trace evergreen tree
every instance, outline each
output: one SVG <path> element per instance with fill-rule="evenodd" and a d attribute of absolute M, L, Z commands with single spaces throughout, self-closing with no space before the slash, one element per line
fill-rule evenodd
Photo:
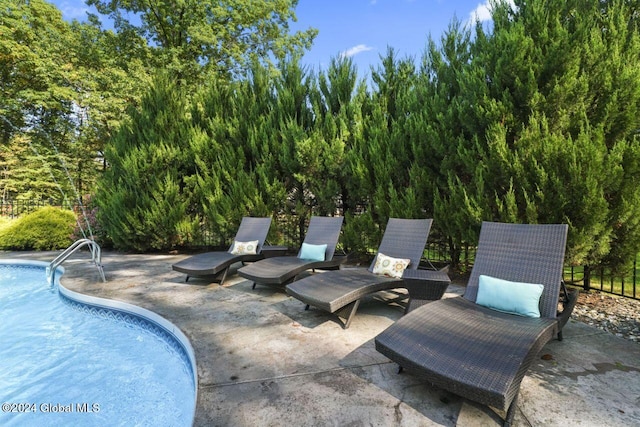
<path fill-rule="evenodd" d="M 313 90 L 311 95 L 316 118 L 316 127 L 330 146 L 330 152 L 334 154 L 325 160 L 329 174 L 318 183 L 325 182 L 325 199 L 342 212 L 347 217 L 343 226 L 343 243 L 347 251 L 367 252 L 368 230 L 375 233 L 375 227 L 361 215 L 352 215 L 363 208 L 363 199 L 359 185 L 363 181 L 362 170 L 358 169 L 361 162 L 356 147 L 364 146 L 364 127 L 363 106 L 368 96 L 364 81 L 359 81 L 353 60 L 348 57 L 332 58 L 326 71 L 318 73 L 317 90 Z"/>
<path fill-rule="evenodd" d="M 243 216 L 251 215 L 256 216 L 269 215 L 270 210 L 267 206 L 267 199 L 261 191 L 260 179 L 252 162 L 253 156 L 243 126 L 253 123 L 247 115 L 247 110 L 242 109 L 243 97 L 248 94 L 241 89 L 249 82 L 228 83 L 220 80 L 213 80 L 208 84 L 207 88 L 195 97 L 192 116 L 194 129 L 189 148 L 192 153 L 195 166 L 194 174 L 184 179 L 193 185 L 192 199 L 194 203 L 190 210 L 195 216 L 204 218 L 208 230 L 221 237 L 221 244 L 226 244 L 228 239 L 232 237 Z"/>
<path fill-rule="evenodd" d="M 487 155 L 491 168 L 486 182 L 495 194 L 495 202 L 487 216 L 533 222 L 566 222 L 570 224 L 567 260 L 574 264 L 593 264 L 605 260 L 620 266 L 619 250 L 635 253 L 640 249 L 638 223 L 640 190 L 637 186 L 637 148 L 633 138 L 640 124 L 637 112 L 640 105 L 640 39 L 633 10 L 626 1 L 590 2 L 549 0 L 533 2 L 516 1 L 515 11 L 504 5 L 496 7 L 493 32 L 485 38 L 479 37 L 475 57 L 486 69 L 491 103 L 484 103 L 486 111 L 499 102 L 504 115 L 489 126 Z"/>
<path fill-rule="evenodd" d="M 281 63 L 279 67 L 279 74 L 274 83 L 274 88 L 276 96 L 273 113 L 273 132 L 271 136 L 276 144 L 277 161 L 275 173 L 279 180 L 283 183 L 286 194 L 286 199 L 282 201 L 281 210 L 287 215 L 294 215 L 297 219 L 295 239 L 301 243 L 305 234 L 307 221 L 317 207 L 317 201 L 309 186 L 317 169 L 317 162 L 322 160 L 318 158 L 320 146 L 318 139 L 312 139 L 312 134 L 314 127 L 314 118 L 309 98 L 312 83 L 308 75 L 308 70 L 300 65 L 298 57 Z"/>
<path fill-rule="evenodd" d="M 189 144 L 193 137 L 187 114 L 186 98 L 183 92 L 164 76 L 156 79 L 151 89 L 143 98 L 140 109 L 131 110 L 129 121 L 121 127 L 105 154 L 110 165 L 99 183 L 97 198 L 100 220 L 116 248 L 133 249 L 140 251 L 170 248 L 187 240 L 197 229 L 191 218 L 186 215 L 189 200 L 185 191 L 184 177 L 193 173 L 193 165 L 190 159 Z"/>
<path fill-rule="evenodd" d="M 381 227 L 385 226 L 389 217 L 422 217 L 424 213 L 421 207 L 415 206 L 414 190 L 410 188 L 409 173 L 413 159 L 406 125 L 407 117 L 409 112 L 406 100 L 415 87 L 415 68 L 412 58 L 398 59 L 394 50 L 390 47 L 385 56 L 381 58 L 382 64 L 378 69 L 372 70 L 372 79 L 376 87 L 370 102 L 365 108 L 364 135 L 360 149 L 364 163 L 363 167 L 368 176 L 361 183 L 364 194 L 369 200 L 369 206 L 375 222 Z"/>
<path fill-rule="evenodd" d="M 484 69 L 471 62 L 472 56 L 471 33 L 459 21 L 454 20 L 442 37 L 438 46 L 431 38 L 423 55 L 408 125 L 415 161 L 411 170 L 411 182 L 417 193 L 422 196 L 423 205 L 434 217 L 434 230 L 441 232 L 447 241 L 453 266 L 455 269 L 464 246 L 475 241 L 487 202 L 486 189 L 484 179 L 486 164 L 478 160 L 484 158 L 482 145 L 487 123 L 478 107 L 485 98 L 486 85 Z"/>
<path fill-rule="evenodd" d="M 542 0 L 533 2 L 516 1 L 513 9 L 507 3 L 496 3 L 490 31 L 477 24 L 474 40 L 460 45 L 448 41 L 470 40 L 466 31 L 454 26 L 442 44 L 441 52 L 430 50 L 427 74 L 435 86 L 431 106 L 437 106 L 435 136 L 444 148 L 440 173 L 434 178 L 438 183 L 434 202 L 435 218 L 449 218 L 444 230 L 456 246 L 472 240 L 481 219 L 513 222 L 564 222 L 570 224 L 567 259 L 574 264 L 594 264 L 604 260 L 620 265 L 620 251 L 638 252 L 637 142 L 634 135 L 640 126 L 637 113 L 640 99 L 638 31 L 633 9 L 627 1 L 597 2 Z M 446 177 L 446 185 L 437 176 Z"/>
<path fill-rule="evenodd" d="M 466 244 L 474 244 L 482 220 L 537 223 L 560 222 L 571 224 L 567 256 L 570 263 L 621 265 L 640 249 L 640 189 L 637 185 L 639 168 L 640 49 L 634 1 L 613 0 L 594 4 L 577 1 L 539 0 L 533 2 L 495 3 L 492 27 L 466 28 L 455 20 L 437 44 L 430 39 L 417 71 L 412 58 L 398 59 L 391 48 L 381 60 L 381 66 L 372 71 L 373 88 L 368 93 L 348 58 L 333 59 L 327 70 L 314 75 L 294 57 L 282 62 L 276 72 L 254 60 L 249 76 L 242 79 L 213 78 L 190 95 L 161 79 L 117 135 L 107 157 L 112 164 L 101 189 L 115 241 L 121 246 L 162 248 L 190 241 L 198 223 L 227 238 L 244 214 L 268 214 L 296 218 L 294 239 L 302 239 L 310 214 L 332 214 L 341 208 L 346 217 L 345 240 L 349 248 L 369 250 L 390 216 L 435 218 L 434 229 L 448 241 L 454 266 Z"/>

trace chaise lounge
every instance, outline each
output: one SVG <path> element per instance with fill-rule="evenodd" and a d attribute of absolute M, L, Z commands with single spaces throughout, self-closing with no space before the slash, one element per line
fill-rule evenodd
<path fill-rule="evenodd" d="M 294 279 L 299 275 L 309 270 L 339 268 L 340 264 L 346 261 L 347 256 L 335 256 L 335 249 L 337 245 L 344 217 L 326 217 L 312 216 L 302 245 L 297 256 L 281 256 L 268 258 L 243 267 L 238 270 L 239 275 L 253 282 L 253 288 L 258 284 L 274 286 L 283 286 Z"/>
<path fill-rule="evenodd" d="M 354 268 L 331 271 L 303 278 L 286 286 L 286 292 L 306 304 L 306 309 L 313 306 L 345 318 L 344 329 L 348 328 L 357 310 L 362 297 L 383 290 L 404 287 L 401 270 L 378 274 L 375 266 L 380 266 L 383 258 L 403 259 L 409 261 L 403 268 L 401 264 L 396 264 L 398 268 L 410 270 L 417 270 L 421 260 L 432 223 L 432 219 L 406 219 L 390 218 L 376 256 L 368 269 Z M 448 286 L 448 277 L 445 282 Z"/>
<path fill-rule="evenodd" d="M 504 426 L 510 425 L 514 418 L 521 381 L 543 346 L 557 334 L 562 339 L 561 330 L 571 314 L 578 293 L 565 294 L 564 311 L 558 313 L 559 293 L 563 286 L 562 277 L 567 231 L 567 225 L 538 225 L 506 224 L 486 222 L 482 226 L 475 262 L 464 296 L 439 300 L 412 310 L 376 337 L 375 342 L 376 349 L 400 366 L 423 377 L 430 383 L 468 399 L 506 412 Z"/>
<path fill-rule="evenodd" d="M 221 275 L 220 284 L 223 285 L 231 265 L 236 263 L 253 262 L 264 258 L 263 246 L 269 230 L 271 222 L 271 217 L 243 217 L 233 243 L 228 251 L 213 251 L 192 256 L 172 265 L 172 269 L 187 275 L 185 282 L 191 277 L 205 277 Z"/>

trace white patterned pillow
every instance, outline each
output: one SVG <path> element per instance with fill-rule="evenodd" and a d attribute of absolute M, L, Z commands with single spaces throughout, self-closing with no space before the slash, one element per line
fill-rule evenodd
<path fill-rule="evenodd" d="M 410 259 L 393 258 L 385 255 L 381 253 L 378 253 L 375 264 L 373 270 L 373 274 L 383 275 L 396 278 L 401 278 L 404 271 L 410 263 Z"/>
<path fill-rule="evenodd" d="M 230 253 L 236 255 L 240 255 L 257 254 L 258 245 L 259 241 L 255 239 L 255 241 L 242 242 L 238 241 L 234 241 L 234 242 L 231 248 Z"/>

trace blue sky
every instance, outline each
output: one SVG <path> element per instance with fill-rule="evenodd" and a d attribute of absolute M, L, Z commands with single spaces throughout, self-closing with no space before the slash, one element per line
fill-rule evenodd
<path fill-rule="evenodd" d="M 304 55 L 303 62 L 314 69 L 326 67 L 332 57 L 343 55 L 352 56 L 361 77 L 369 75 L 370 66 L 377 67 L 380 63 L 379 56 L 385 54 L 388 46 L 393 47 L 401 57 L 410 56 L 419 59 L 424 49 L 429 35 L 438 40 L 455 16 L 462 22 L 473 22 L 476 15 L 481 21 L 489 19 L 488 0 L 299 0 L 296 10 L 298 22 L 292 24 L 293 29 L 317 28 L 319 33 L 311 50 Z M 52 2 L 61 10 L 65 19 L 84 19 L 89 8 L 85 5 L 84 0 L 53 0 Z"/>

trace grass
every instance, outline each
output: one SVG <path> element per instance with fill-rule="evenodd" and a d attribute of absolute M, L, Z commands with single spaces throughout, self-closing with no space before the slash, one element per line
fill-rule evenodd
<path fill-rule="evenodd" d="M 590 288 L 613 294 L 634 298 L 640 298 L 640 253 L 636 257 L 635 265 L 623 275 L 613 275 L 610 270 L 605 268 L 596 268 L 591 271 Z M 578 267 L 565 267 L 564 272 L 564 278 L 567 283 L 572 283 L 579 286 L 584 286 L 584 267 L 580 266 Z"/>

